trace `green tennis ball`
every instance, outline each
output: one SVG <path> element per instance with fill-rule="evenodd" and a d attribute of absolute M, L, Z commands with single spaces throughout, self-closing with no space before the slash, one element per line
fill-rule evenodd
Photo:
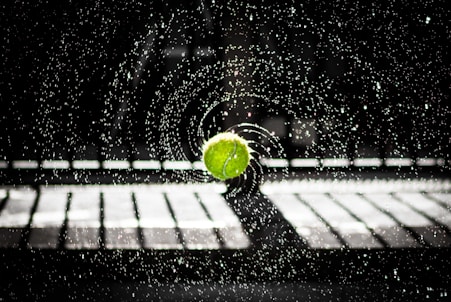
<path fill-rule="evenodd" d="M 216 135 L 209 139 L 203 146 L 203 161 L 208 171 L 216 178 L 223 180 L 234 178 L 242 174 L 246 169 L 250 161 L 250 151 L 246 140 L 234 133 L 224 132 Z"/>

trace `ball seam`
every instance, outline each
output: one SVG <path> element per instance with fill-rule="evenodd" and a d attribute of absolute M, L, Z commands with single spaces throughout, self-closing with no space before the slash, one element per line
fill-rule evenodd
<path fill-rule="evenodd" d="M 237 143 L 234 139 L 233 143 L 234 141 L 234 148 L 232 152 L 229 157 L 228 157 L 224 163 L 223 170 L 223 177 L 226 178 L 227 178 L 226 169 L 228 164 L 232 159 L 236 153 L 237 149 Z"/>

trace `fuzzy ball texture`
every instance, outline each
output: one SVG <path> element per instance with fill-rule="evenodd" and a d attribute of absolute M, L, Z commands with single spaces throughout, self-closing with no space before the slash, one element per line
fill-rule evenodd
<path fill-rule="evenodd" d="M 208 171 L 216 178 L 223 180 L 234 178 L 242 174 L 246 169 L 250 161 L 250 151 L 246 140 L 234 133 L 224 132 L 216 135 L 209 139 L 203 146 L 203 161 Z"/>

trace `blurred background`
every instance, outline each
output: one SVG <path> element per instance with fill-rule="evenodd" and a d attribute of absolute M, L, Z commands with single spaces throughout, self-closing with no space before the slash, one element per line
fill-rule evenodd
<path fill-rule="evenodd" d="M 204 140 L 218 132 L 243 123 L 258 124 L 280 139 L 286 158 L 344 158 L 352 160 L 359 157 L 396 158 L 432 158 L 445 166 L 450 157 L 450 120 L 449 9 L 445 8 L 446 1 L 320 1 L 286 1 L 277 4 L 272 1 L 237 3 L 210 0 L 176 1 L 49 1 L 5 1 L 0 6 L 1 55 L 0 64 L 0 159 L 4 168 L 11 160 L 114 159 L 198 160 L 200 156 L 199 147 Z"/>
<path fill-rule="evenodd" d="M 165 300 L 226 300 L 230 296 L 239 299 L 298 301 L 299 297 L 319 301 L 352 295 L 373 301 L 421 299 L 449 301 L 451 227 L 449 167 L 451 162 L 450 53 L 450 12 L 445 0 L 310 1 L 253 1 L 196 0 L 186 1 L 54 0 L 4 1 L 0 5 L 0 255 L 0 295 L 16 301 L 25 296 L 38 300 L 58 296 L 73 299 L 143 300 L 153 296 Z M 203 142 L 220 131 L 236 131 L 249 139 L 255 160 L 244 176 L 216 187 L 200 162 Z M 262 176 L 280 181 L 259 182 Z M 186 184 L 195 179 L 203 184 Z M 151 185 L 130 185 L 141 181 Z"/>

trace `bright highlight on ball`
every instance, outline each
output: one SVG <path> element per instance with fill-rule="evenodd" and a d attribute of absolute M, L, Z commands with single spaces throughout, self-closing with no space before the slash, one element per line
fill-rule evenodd
<path fill-rule="evenodd" d="M 234 178 L 242 174 L 246 169 L 250 161 L 250 151 L 246 140 L 234 133 L 224 132 L 216 135 L 209 139 L 203 146 L 203 161 L 208 171 L 216 178 L 223 180 Z"/>

